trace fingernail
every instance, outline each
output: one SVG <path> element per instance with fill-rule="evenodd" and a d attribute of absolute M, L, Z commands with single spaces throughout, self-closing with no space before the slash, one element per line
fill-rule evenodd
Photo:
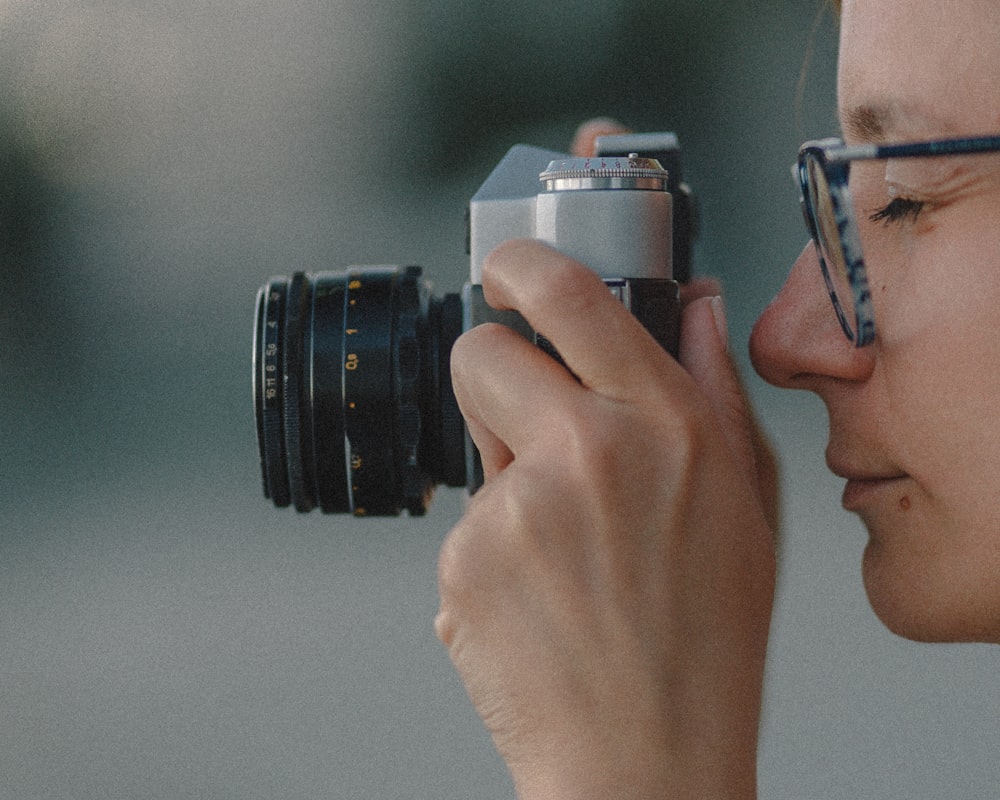
<path fill-rule="evenodd" d="M 723 301 L 720 295 L 716 295 L 711 298 L 710 303 L 718 335 L 723 346 L 728 352 L 728 325 Z"/>

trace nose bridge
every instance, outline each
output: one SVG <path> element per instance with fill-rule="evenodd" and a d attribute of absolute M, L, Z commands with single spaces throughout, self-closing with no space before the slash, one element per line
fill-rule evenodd
<path fill-rule="evenodd" d="M 834 311 L 812 242 L 806 245 L 793 265 L 785 284 L 757 321 L 750 339 L 750 355 L 755 368 L 763 378 L 774 385 L 790 388 L 815 388 L 815 379 L 825 377 L 862 381 L 870 372 L 873 347 L 858 349 L 845 336 Z"/>

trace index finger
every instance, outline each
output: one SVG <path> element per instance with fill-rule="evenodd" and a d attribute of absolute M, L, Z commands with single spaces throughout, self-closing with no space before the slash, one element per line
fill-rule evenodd
<path fill-rule="evenodd" d="M 486 300 L 495 308 L 517 310 L 534 329 L 550 341 L 584 386 L 614 400 L 635 401 L 655 393 L 662 397 L 662 381 L 652 380 L 665 374 L 672 376 L 668 383 L 689 383 L 685 372 L 662 348 L 592 270 L 544 244 L 534 240 L 512 240 L 501 245 L 488 256 L 483 265 L 483 283 Z"/>

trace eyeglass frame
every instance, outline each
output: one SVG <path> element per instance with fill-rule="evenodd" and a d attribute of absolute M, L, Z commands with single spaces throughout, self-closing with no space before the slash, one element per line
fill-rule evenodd
<path fill-rule="evenodd" d="M 800 190 L 800 200 L 806 225 L 815 247 L 826 286 L 840 325 L 848 339 L 859 348 L 871 344 L 875 337 L 875 320 L 857 220 L 848 184 L 851 161 L 930 157 L 952 155 L 1000 152 L 1000 135 L 956 138 L 900 144 L 874 144 L 846 145 L 840 137 L 809 141 L 800 146 L 797 160 L 792 169 Z M 809 158 L 821 169 L 826 181 L 852 295 L 857 331 L 852 328 L 837 292 L 820 243 L 819 219 L 810 199 L 814 182 L 810 177 L 808 166 Z"/>

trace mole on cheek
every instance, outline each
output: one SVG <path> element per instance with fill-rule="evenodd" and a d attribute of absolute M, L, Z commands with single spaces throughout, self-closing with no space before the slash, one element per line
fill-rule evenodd
<path fill-rule="evenodd" d="M 905 512 L 910 510 L 911 506 L 911 501 L 909 497 L 904 495 L 899 502 L 899 506 L 901 510 Z"/>

